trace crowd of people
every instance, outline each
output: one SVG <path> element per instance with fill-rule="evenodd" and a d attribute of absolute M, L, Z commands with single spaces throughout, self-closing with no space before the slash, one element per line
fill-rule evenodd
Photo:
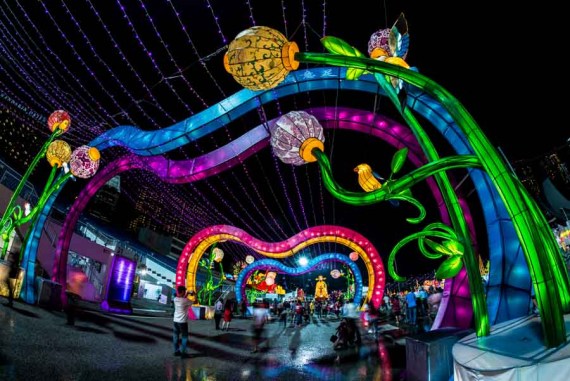
<path fill-rule="evenodd" d="M 317 299 L 299 298 L 287 299 L 259 300 L 252 304 L 253 308 L 251 316 L 253 320 L 252 327 L 253 334 L 252 345 L 252 353 L 258 352 L 262 339 L 265 325 L 268 321 L 277 320 L 282 328 L 299 328 L 314 321 L 325 319 L 339 322 L 331 341 L 335 349 L 360 346 L 362 341 L 360 327 L 371 333 L 378 322 L 392 323 L 399 327 L 404 327 L 411 332 L 429 331 L 438 310 L 443 290 L 439 285 L 424 286 L 417 278 L 406 286 L 410 287 L 406 289 L 400 283 L 396 289 L 392 284 L 388 284 L 381 304 L 378 309 L 370 302 L 363 308 L 355 305 L 352 298 L 345 299 L 341 292 L 332 292 L 327 299 Z M 238 314 L 244 319 L 248 313 L 245 301 L 238 305 L 235 299 L 224 300 L 220 297 L 214 305 L 214 322 L 216 330 L 228 330 L 233 317 Z M 188 308 L 188 303 L 181 303 L 185 290 L 180 290 L 175 301 L 174 339 L 176 356 L 185 351 L 185 337 L 180 335 L 180 323 L 187 323 L 187 315 L 181 318 L 179 308 Z"/>

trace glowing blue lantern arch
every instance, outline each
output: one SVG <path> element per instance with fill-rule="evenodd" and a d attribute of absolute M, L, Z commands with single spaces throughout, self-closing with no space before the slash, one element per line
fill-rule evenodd
<path fill-rule="evenodd" d="M 361 271 L 355 262 L 349 259 L 347 255 L 336 253 L 328 253 L 316 257 L 310 260 L 307 265 L 293 268 L 286 266 L 280 261 L 272 259 L 262 259 L 254 262 L 243 269 L 238 276 L 235 287 L 236 299 L 238 304 L 247 299 L 245 296 L 245 291 L 247 283 L 247 279 L 257 270 L 269 270 L 277 272 L 278 274 L 297 275 L 301 275 L 312 271 L 318 266 L 323 263 L 332 262 L 340 262 L 348 266 L 351 270 L 354 276 L 355 291 L 354 304 L 359 306 L 362 300 L 363 282 Z"/>

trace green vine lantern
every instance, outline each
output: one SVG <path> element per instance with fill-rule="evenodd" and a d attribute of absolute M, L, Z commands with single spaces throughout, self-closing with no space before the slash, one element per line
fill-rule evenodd
<path fill-rule="evenodd" d="M 498 192 L 511 219 L 525 255 L 541 316 L 541 321 L 546 347 L 555 347 L 566 342 L 565 313 L 570 313 L 570 277 L 564 265 L 558 246 L 546 219 L 536 203 L 513 174 L 495 147 L 491 144 L 462 104 L 450 93 L 433 81 L 407 66 L 369 58 L 342 40 L 328 35 L 320 40 L 329 53 L 297 52 L 287 58 L 298 62 L 347 67 L 346 78 L 357 81 L 362 74 L 371 73 L 412 130 L 428 160 L 427 164 L 385 186 L 362 195 L 342 189 L 333 179 L 329 162 L 322 150 L 315 148 L 311 151 L 321 169 L 324 185 L 340 201 L 364 205 L 386 200 L 388 196 L 404 192 L 419 181 L 433 176 L 440 189 L 451 220 L 451 229 L 457 238 L 449 241 L 460 242 L 463 247 L 461 258 L 467 272 L 472 301 L 476 333 L 478 337 L 490 335 L 490 329 L 488 313 L 476 255 L 467 222 L 454 189 L 445 171 L 455 168 L 479 168 L 486 172 Z M 474 155 L 461 155 L 441 159 L 431 140 L 405 102 L 406 91 L 396 91 L 392 81 L 386 78 L 396 78 L 409 85 L 417 87 L 440 104 L 463 134 Z M 454 254 L 440 273 L 453 273 L 458 265 L 459 254 Z M 273 69 L 278 72 L 291 70 L 277 60 L 272 63 L 282 66 Z M 440 242 L 440 246 L 450 249 L 450 244 Z M 243 85 L 249 88 L 246 80 Z"/>
<path fill-rule="evenodd" d="M 198 291 L 197 296 L 198 303 L 202 305 L 212 305 L 213 296 L 215 292 L 221 288 L 225 279 L 225 275 L 223 269 L 222 260 L 224 256 L 224 252 L 214 244 L 207 258 L 202 257 L 199 262 L 199 266 L 206 272 L 206 281 L 203 287 Z M 216 262 L 219 267 L 220 277 L 217 281 L 214 277 L 213 272 Z"/>
<path fill-rule="evenodd" d="M 98 167 L 100 155 L 98 150 L 94 147 L 82 146 L 72 152 L 69 144 L 62 140 L 56 140 L 70 128 L 71 119 L 67 111 L 61 110 L 56 110 L 48 117 L 47 125 L 52 133 L 43 145 L 29 166 L 13 193 L 0 222 L 0 236 L 3 240 L 1 258 L 5 257 L 8 250 L 10 238 L 14 232 L 18 235 L 22 243 L 20 250 L 20 257 L 24 251 L 30 235 L 34 229 L 30 225 L 24 237 L 20 231 L 20 227 L 26 223 L 35 224 L 38 215 L 51 195 L 72 176 L 88 178 L 95 174 Z M 16 202 L 31 173 L 35 170 L 40 160 L 45 157 L 52 168 L 41 193 L 35 206 L 28 206 L 26 213 Z M 89 152 L 90 156 L 86 158 L 81 155 L 84 151 Z"/>

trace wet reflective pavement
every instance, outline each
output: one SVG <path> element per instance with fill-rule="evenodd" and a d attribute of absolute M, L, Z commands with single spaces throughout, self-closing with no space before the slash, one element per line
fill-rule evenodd
<path fill-rule="evenodd" d="M 189 322 L 189 358 L 182 359 L 173 355 L 171 328 L 172 324 L 169 312 L 157 310 L 150 313 L 136 313 L 132 315 L 113 315 L 96 310 L 81 310 L 73 326 L 67 325 L 65 313 L 16 302 L 14 309 L 0 305 L 0 380 L 46 380 L 63 381 L 82 380 L 326 380 L 405 380 L 405 341 L 401 338 L 395 342 L 382 336 L 377 342 L 372 334 L 362 331 L 362 346 L 335 351 L 329 339 L 338 325 L 337 318 L 317 319 L 301 327 L 283 327 L 277 320 L 267 325 L 259 353 L 253 353 L 251 320 L 234 318 L 228 331 L 215 330 L 213 320 L 195 320 Z"/>

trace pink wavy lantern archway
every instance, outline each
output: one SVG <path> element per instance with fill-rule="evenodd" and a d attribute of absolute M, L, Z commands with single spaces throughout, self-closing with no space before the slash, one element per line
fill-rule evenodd
<path fill-rule="evenodd" d="M 227 225 L 214 225 L 200 231 L 191 238 L 184 248 L 178 262 L 176 273 L 176 285 L 183 285 L 190 289 L 195 290 L 196 278 L 199 262 L 202 256 L 212 244 L 221 241 L 233 241 L 246 245 L 258 253 L 268 257 L 280 259 L 291 256 L 310 245 L 322 242 L 332 242 L 343 245 L 358 253 L 364 262 L 368 270 L 368 292 L 364 302 L 370 300 L 376 308 L 380 306 L 385 286 L 385 272 L 381 257 L 372 243 L 362 235 L 350 229 L 334 225 L 321 225 L 304 230 L 284 241 L 278 242 L 265 242 L 253 237 L 241 229 Z"/>

